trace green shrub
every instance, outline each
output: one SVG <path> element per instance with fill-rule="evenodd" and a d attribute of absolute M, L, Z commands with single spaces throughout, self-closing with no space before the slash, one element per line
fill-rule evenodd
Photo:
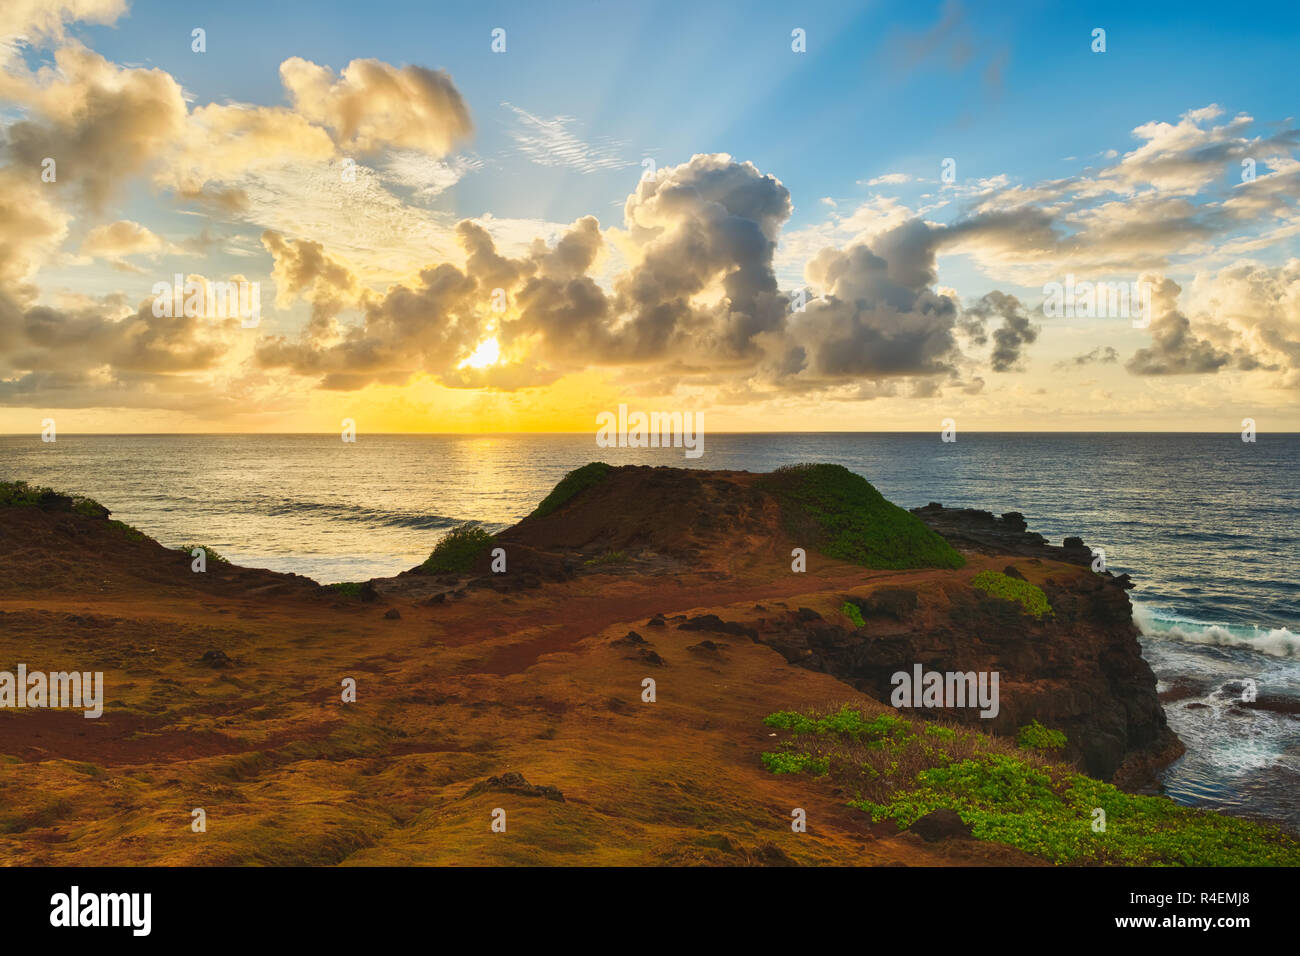
<path fill-rule="evenodd" d="M 57 495 L 52 489 L 40 486 L 32 487 L 25 480 L 0 482 L 0 506 L 11 507 L 40 507 L 43 502 Z"/>
<path fill-rule="evenodd" d="M 44 486 L 31 486 L 25 481 L 0 481 L 0 507 L 35 507 L 47 510 L 70 510 L 85 517 L 106 518 L 111 512 L 93 499 L 83 496 L 62 494 Z"/>
<path fill-rule="evenodd" d="M 603 481 L 613 467 L 603 462 L 592 462 L 567 474 L 537 506 L 529 517 L 538 518 L 545 517 L 553 513 L 581 492 Z"/>
<path fill-rule="evenodd" d="M 339 582 L 326 585 L 326 587 L 344 596 L 351 597 L 360 597 L 366 582 Z"/>
<path fill-rule="evenodd" d="M 1010 743 L 963 727 L 945 726 L 884 714 L 869 718 L 847 705 L 826 716 L 784 710 L 767 716 L 765 725 L 792 733 L 780 750 L 762 754 L 762 762 L 771 772 L 827 775 L 836 791 L 850 794 L 849 805 L 868 813 L 874 821 L 893 820 L 903 829 L 933 810 L 952 809 L 971 827 L 975 838 L 1012 846 L 1056 863 L 1195 866 L 1300 865 L 1300 841 L 1274 826 L 1182 806 L 1162 796 L 1132 795 L 1029 752 L 1015 752 Z M 1105 811 L 1106 829 L 1094 831 L 1097 809 Z M 1046 737 L 1064 742 L 1064 735 L 1035 724 Z"/>
<path fill-rule="evenodd" d="M 1017 744 L 1021 749 L 1030 750 L 1036 750 L 1049 752 L 1063 749 L 1067 743 L 1067 737 L 1062 731 L 1051 729 L 1044 726 L 1035 719 L 1029 724 L 1019 728 L 1017 738 Z"/>
<path fill-rule="evenodd" d="M 947 542 L 908 511 L 886 500 L 866 479 L 837 464 L 799 464 L 780 468 L 759 480 L 758 487 L 774 495 L 780 504 L 786 531 L 797 540 L 806 541 L 827 556 L 875 569 L 904 569 L 926 567 L 957 568 L 965 561 Z"/>
<path fill-rule="evenodd" d="M 452 529 L 437 545 L 421 567 L 426 573 L 461 573 L 469 570 L 479 556 L 487 550 L 495 539 L 490 533 L 473 523 L 466 523 Z"/>
<path fill-rule="evenodd" d="M 763 753 L 760 758 L 767 769 L 775 774 L 786 774 L 806 772 L 819 776 L 826 774 L 829 769 L 828 761 L 802 754 L 784 753 Z"/>
<path fill-rule="evenodd" d="M 848 617 L 855 627 L 863 627 L 865 623 L 861 610 L 857 605 L 850 601 L 846 601 L 841 608 L 841 612 Z"/>
<path fill-rule="evenodd" d="M 194 544 L 180 546 L 177 550 L 182 552 L 192 557 L 193 550 L 200 547 L 205 553 L 205 559 L 207 563 L 220 564 L 230 564 L 230 561 L 214 549 L 206 546 Z"/>
<path fill-rule="evenodd" d="M 1026 581 L 1011 577 L 1000 572 L 986 570 L 979 573 L 972 579 L 972 586 L 995 597 L 1020 604 L 1026 613 L 1038 619 L 1054 614 L 1043 590 Z"/>

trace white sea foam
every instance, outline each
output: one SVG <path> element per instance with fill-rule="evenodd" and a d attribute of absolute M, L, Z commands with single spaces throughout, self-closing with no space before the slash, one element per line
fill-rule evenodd
<path fill-rule="evenodd" d="M 1135 603 L 1133 609 L 1134 620 L 1145 637 L 1224 647 L 1242 648 L 1276 657 L 1300 659 L 1300 635 L 1286 628 L 1274 628 L 1270 629 L 1200 622 L 1164 616 L 1144 605 Z"/>

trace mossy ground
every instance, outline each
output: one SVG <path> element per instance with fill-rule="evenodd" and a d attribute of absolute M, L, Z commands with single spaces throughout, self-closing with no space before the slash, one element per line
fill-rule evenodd
<path fill-rule="evenodd" d="M 766 725 L 790 733 L 781 749 L 761 755 L 764 765 L 775 773 L 803 773 L 829 777 L 838 788 L 853 795 L 848 804 L 869 814 L 873 821 L 892 820 L 902 829 L 934 810 L 951 809 L 972 827 L 975 838 L 1005 844 L 1055 863 L 1201 866 L 1300 865 L 1300 842 L 1276 828 L 1225 815 L 1183 807 L 1163 797 L 1134 795 L 966 728 L 910 720 L 888 714 L 869 716 L 848 705 L 824 714 L 783 711 L 767 716 Z"/>
<path fill-rule="evenodd" d="M 828 556 L 873 569 L 954 568 L 963 566 L 964 558 L 943 539 L 906 510 L 886 500 L 866 479 L 837 464 L 801 464 L 783 467 L 760 479 L 756 486 L 774 495 L 781 504 L 783 520 L 791 536 Z"/>

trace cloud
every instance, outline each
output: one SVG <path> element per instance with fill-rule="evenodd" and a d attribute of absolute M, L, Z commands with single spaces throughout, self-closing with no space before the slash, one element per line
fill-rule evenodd
<path fill-rule="evenodd" d="M 435 159 L 417 150 L 394 151 L 382 165 L 382 174 L 385 180 L 396 185 L 411 189 L 414 197 L 424 200 L 432 199 L 454 186 L 469 172 L 483 168 L 483 162 L 474 158 L 456 157 L 448 161 Z"/>
<path fill-rule="evenodd" d="M 912 177 L 907 174 L 901 173 L 890 173 L 864 181 L 859 181 L 859 184 L 869 187 L 873 187 L 881 185 L 897 185 L 904 184 L 911 181 Z"/>
<path fill-rule="evenodd" d="M 437 158 L 448 154 L 458 142 L 470 136 L 473 128 L 468 108 L 448 72 L 411 65 L 398 68 L 374 59 L 355 59 L 336 77 L 331 69 L 296 56 L 282 62 L 279 73 L 297 112 L 308 121 L 330 127 L 342 149 L 365 153 L 387 146 L 418 150 Z"/>
<path fill-rule="evenodd" d="M 109 259 L 116 259 L 133 255 L 160 252 L 164 247 L 163 241 L 145 226 L 130 220 L 120 220 L 110 223 L 102 224 L 91 229 L 82 243 L 80 250 L 83 255 Z"/>
<path fill-rule="evenodd" d="M 348 266 L 325 254 L 322 244 L 309 240 L 287 240 L 277 232 L 267 230 L 261 236 L 262 244 L 273 257 L 272 278 L 276 285 L 276 308 L 288 308 L 300 294 L 312 304 L 311 321 L 304 331 L 306 337 L 313 340 L 321 339 L 333 330 L 332 319 L 344 309 L 357 303 L 361 292 L 360 284 Z"/>
<path fill-rule="evenodd" d="M 1152 344 L 1137 351 L 1126 364 L 1127 370 L 1138 375 L 1166 375 L 1215 373 L 1232 362 L 1232 354 L 1217 347 L 1207 339 L 1199 337 L 1193 332 L 1190 320 L 1175 308 L 1181 288 L 1167 277 L 1157 284 L 1153 292 L 1152 312 L 1156 314 L 1150 325 Z"/>
<path fill-rule="evenodd" d="M 990 318 L 1001 317 L 1002 325 L 992 331 L 993 349 L 990 358 L 991 369 L 995 372 L 1004 372 L 1018 369 L 1025 347 L 1036 341 L 1040 328 L 1032 324 L 1028 314 L 1016 296 L 993 290 L 985 295 L 967 311 L 966 328 L 978 328 L 978 332 L 970 333 L 982 345 L 987 339 L 983 330 L 983 323 Z"/>
<path fill-rule="evenodd" d="M 1113 346 L 1097 346 L 1090 351 L 1076 356 L 1070 360 L 1057 363 L 1056 368 L 1066 368 L 1072 366 L 1085 366 L 1091 364 L 1110 364 L 1118 362 L 1119 354 Z"/>
<path fill-rule="evenodd" d="M 54 184 L 44 183 L 31 174 L 23 175 L 12 169 L 0 169 L 0 289 L 7 288 L 16 292 L 18 286 L 31 278 L 40 266 L 52 258 L 66 236 L 71 217 L 53 202 Z M 35 295 L 35 288 L 25 287 L 21 296 L 27 298 Z"/>
<path fill-rule="evenodd" d="M 51 40 L 60 41 L 64 39 L 66 24 L 77 21 L 83 21 L 101 24 L 112 24 L 127 11 L 127 0 L 6 0 L 3 19 L 0 23 L 0 63 L 4 60 L 4 51 L 14 52 L 18 42 L 37 43 Z"/>
<path fill-rule="evenodd" d="M 825 291 L 791 325 L 788 336 L 793 347 L 783 351 L 782 361 L 787 372 L 802 353 L 807 362 L 797 375 L 808 384 L 847 379 L 953 374 L 958 353 L 953 333 L 958 314 L 956 301 L 929 288 L 935 279 L 935 237 L 931 228 L 915 219 L 881 235 L 871 245 L 857 244 L 845 250 L 825 249 L 810 262 L 805 273 L 810 284 Z"/>
<path fill-rule="evenodd" d="M 567 116 L 540 117 L 508 102 L 502 102 L 502 106 L 514 113 L 516 121 L 508 132 L 520 151 L 536 164 L 551 167 L 568 167 L 587 173 L 608 169 L 626 168 L 637 164 L 621 157 L 627 143 L 606 139 L 590 142 L 583 140 L 570 130 L 577 120 Z"/>
<path fill-rule="evenodd" d="M 53 67 L 43 67 L 32 74 L 23 69 L 0 71 L 0 95 L 27 109 L 27 117 L 8 126 L 3 151 L 12 164 L 38 170 L 46 157 L 55 159 L 58 184 L 75 189 L 93 210 L 118 194 L 127 178 L 154 167 L 179 139 L 185 125 L 186 109 L 180 85 L 164 70 L 121 68 L 85 48 L 73 45 L 57 49 Z"/>

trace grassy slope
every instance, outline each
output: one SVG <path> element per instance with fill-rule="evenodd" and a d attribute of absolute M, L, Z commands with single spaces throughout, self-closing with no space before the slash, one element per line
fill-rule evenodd
<path fill-rule="evenodd" d="M 965 560 L 943 539 L 906 510 L 886 500 L 867 480 L 839 465 L 803 464 L 784 467 L 761 479 L 756 486 L 774 495 L 780 501 L 787 530 L 794 538 L 831 557 L 874 569 L 959 568 Z"/>

